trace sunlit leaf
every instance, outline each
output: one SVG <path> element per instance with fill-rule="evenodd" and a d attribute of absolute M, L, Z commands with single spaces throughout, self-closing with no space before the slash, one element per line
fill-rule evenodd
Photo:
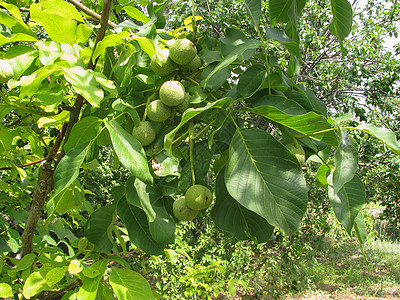
<path fill-rule="evenodd" d="M 113 269 L 110 274 L 109 281 L 112 287 L 114 292 L 119 300 L 141 299 L 142 300 L 151 300 L 155 299 L 149 284 L 146 279 L 136 272 L 128 269 Z"/>

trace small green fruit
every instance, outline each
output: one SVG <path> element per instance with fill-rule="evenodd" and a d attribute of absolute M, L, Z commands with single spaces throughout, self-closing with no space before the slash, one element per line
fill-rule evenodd
<path fill-rule="evenodd" d="M 169 55 L 172 60 L 179 65 L 185 65 L 191 62 L 195 57 L 197 53 L 197 50 L 195 46 L 190 40 L 186 39 L 179 39 L 175 41 L 175 43 L 170 47 L 170 51 Z"/>
<path fill-rule="evenodd" d="M 163 103 L 159 100 L 154 100 L 148 105 L 147 110 L 147 115 L 150 120 L 157 122 L 162 122 L 168 119 L 171 114 L 171 108 Z"/>
<path fill-rule="evenodd" d="M 7 83 L 13 76 L 13 70 L 9 63 L 8 62 L 4 60 L 0 60 L 0 83 Z"/>
<path fill-rule="evenodd" d="M 136 139 L 144 146 L 150 145 L 154 140 L 156 136 L 156 132 L 152 124 L 148 121 L 142 121 L 137 125 L 139 126 L 134 127 L 132 131 L 132 136 Z"/>
<path fill-rule="evenodd" d="M 176 110 L 182 114 L 188 107 L 189 109 L 189 103 L 190 95 L 189 93 L 185 93 L 185 97 L 183 102 L 180 104 L 176 106 Z"/>
<path fill-rule="evenodd" d="M 188 207 L 195 210 L 199 210 L 207 208 L 211 203 L 213 199 L 213 195 L 211 191 L 206 187 L 201 185 L 193 185 L 186 191 L 185 198 L 186 203 Z"/>
<path fill-rule="evenodd" d="M 185 89 L 183 85 L 178 81 L 168 81 L 164 82 L 160 89 L 159 93 L 160 101 L 166 105 L 169 106 L 176 106 L 180 104 L 184 101 L 185 95 Z"/>
<path fill-rule="evenodd" d="M 153 56 L 151 60 L 151 67 L 153 71 L 157 74 L 161 76 L 166 76 L 172 73 L 176 70 L 177 66 L 177 65 L 169 56 L 169 50 L 167 49 L 163 49 L 158 53 L 153 55 Z"/>
<path fill-rule="evenodd" d="M 176 218 L 183 221 L 190 221 L 194 219 L 197 215 L 198 214 L 198 210 L 194 210 L 188 207 L 185 200 L 185 197 L 182 197 L 178 199 L 173 203 L 173 212 Z"/>
<path fill-rule="evenodd" d="M 182 72 L 187 73 L 192 73 L 198 70 L 201 66 L 202 65 L 200 57 L 196 54 L 196 55 L 192 61 L 187 64 L 183 65 L 180 65 L 179 68 Z"/>
<path fill-rule="evenodd" d="M 303 166 L 305 162 L 306 158 L 304 150 L 300 145 L 296 146 L 295 144 L 287 144 L 289 145 L 285 145 L 287 149 L 295 155 L 301 167 L 302 166 Z"/>

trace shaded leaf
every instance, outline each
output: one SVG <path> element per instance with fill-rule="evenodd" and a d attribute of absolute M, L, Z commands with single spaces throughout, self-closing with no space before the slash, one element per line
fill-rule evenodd
<path fill-rule="evenodd" d="M 141 209 L 131 204 L 123 197 L 118 203 L 117 210 L 118 215 L 121 219 L 125 225 L 128 232 L 129 237 L 132 243 L 139 248 L 149 254 L 158 255 L 163 253 L 164 248 L 164 244 L 158 243 L 155 241 L 150 232 L 146 213 Z"/>
<path fill-rule="evenodd" d="M 233 137 L 229 150 L 229 159 L 225 173 L 225 183 L 230 195 L 245 207 L 261 216 L 270 224 L 278 227 L 289 233 L 297 230 L 306 209 L 307 201 L 307 188 L 303 174 L 296 157 L 271 135 L 264 131 L 256 129 L 238 129 Z"/>
<path fill-rule="evenodd" d="M 85 228 L 85 235 L 89 241 L 95 245 L 95 250 L 101 252 L 107 252 L 111 250 L 113 246 L 111 232 L 115 216 L 116 206 L 114 202 L 112 204 L 101 207 L 95 210 L 90 216 L 86 223 Z"/>
<path fill-rule="evenodd" d="M 261 0 L 244 0 L 244 4 L 253 22 L 256 27 L 259 26 L 260 20 L 262 14 L 261 7 Z"/>
<path fill-rule="evenodd" d="M 324 116 L 311 112 L 301 115 L 292 115 L 286 114 L 274 107 L 270 106 L 260 106 L 253 108 L 242 108 L 244 110 L 255 113 L 298 132 L 331 145 L 334 146 L 338 146 L 338 138 L 331 125 Z"/>
<path fill-rule="evenodd" d="M 344 49 L 343 44 L 344 39 L 350 34 L 352 28 L 353 14 L 352 8 L 350 3 L 346 0 L 331 0 L 330 3 L 331 3 L 333 18 L 329 26 L 329 29 L 332 34 L 336 36 L 340 43 L 342 50 L 343 54 L 346 55 L 348 51 Z"/>
<path fill-rule="evenodd" d="M 356 142 L 352 137 L 347 134 L 343 132 L 342 135 L 342 140 L 339 146 L 336 150 L 334 158 L 335 158 L 335 169 L 333 173 L 332 183 L 335 193 L 338 193 L 344 184 L 352 180 L 358 168 L 358 146 Z"/>
<path fill-rule="evenodd" d="M 365 201 L 365 190 L 364 185 L 360 178 L 356 174 L 352 180 L 343 185 L 342 189 L 336 194 L 335 193 L 332 187 L 329 187 L 328 192 L 329 198 L 334 211 L 337 218 L 349 234 L 350 234 L 354 224 L 355 219 L 359 213 Z"/>
<path fill-rule="evenodd" d="M 251 240 L 256 237 L 257 243 L 267 242 L 272 235 L 273 227 L 263 218 L 254 212 L 246 208 L 237 202 L 228 192 L 225 185 L 224 176 L 224 172 L 220 172 L 217 178 L 215 186 L 215 194 L 216 198 L 215 203 L 211 212 L 211 216 L 216 225 L 223 230 L 230 232 L 237 238 L 241 240 Z"/>

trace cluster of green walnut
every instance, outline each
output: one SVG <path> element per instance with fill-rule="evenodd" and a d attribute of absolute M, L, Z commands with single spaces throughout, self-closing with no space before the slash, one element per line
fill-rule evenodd
<path fill-rule="evenodd" d="M 141 121 L 138 125 L 133 128 L 132 134 L 144 147 L 152 144 L 156 137 L 156 132 L 151 122 L 163 122 L 170 118 L 175 110 L 182 114 L 189 106 L 189 102 L 190 96 L 181 82 L 176 80 L 168 80 L 163 83 L 160 88 L 158 94 L 159 98 L 147 104 L 146 111 L 146 120 Z M 178 70 L 185 74 L 191 74 L 196 71 L 201 67 L 201 59 L 197 54 L 197 50 L 194 44 L 188 39 L 178 39 L 167 49 L 162 49 L 152 57 L 150 66 L 155 73 L 162 77 L 171 75 Z M 184 196 L 177 199 L 173 205 L 173 212 L 176 218 L 182 221 L 191 221 L 196 217 L 199 211 L 210 206 L 213 199 L 213 194 L 207 187 L 197 184 L 188 188 Z"/>
<path fill-rule="evenodd" d="M 211 191 L 207 187 L 197 184 L 192 186 L 186 191 L 185 196 L 179 198 L 174 202 L 173 207 L 173 212 L 176 218 L 182 221 L 190 221 L 194 219 L 197 215 L 200 210 L 205 209 L 209 207 L 213 199 L 213 195 Z"/>
<path fill-rule="evenodd" d="M 189 107 L 189 103 L 190 95 L 186 91 L 182 83 L 176 80 L 170 80 L 163 83 L 159 90 L 159 99 L 150 102 L 146 107 L 147 117 L 150 121 L 143 120 L 138 125 L 133 128 L 132 134 L 144 147 L 152 144 L 156 137 L 156 132 L 151 122 L 164 122 L 170 117 L 175 110 L 182 113 Z M 191 73 L 197 70 L 201 67 L 201 59 L 197 54 L 197 50 L 194 44 L 189 39 L 178 39 L 173 43 L 169 49 L 163 49 L 154 55 L 151 60 L 151 67 L 154 72 L 161 76 L 167 76 L 173 73 L 178 69 L 185 73 Z"/>

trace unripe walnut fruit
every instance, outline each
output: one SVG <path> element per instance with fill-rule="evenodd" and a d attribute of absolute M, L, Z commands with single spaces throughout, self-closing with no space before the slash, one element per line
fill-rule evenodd
<path fill-rule="evenodd" d="M 173 212 L 176 218 L 182 221 L 190 221 L 194 219 L 197 216 L 198 210 L 194 210 L 188 207 L 185 200 L 185 197 L 182 197 L 174 201 L 173 208 Z"/>
<path fill-rule="evenodd" d="M 142 121 L 137 125 L 139 126 L 134 127 L 132 131 L 132 136 L 140 142 L 142 146 L 146 146 L 151 144 L 154 140 L 156 136 L 156 132 L 152 124 L 148 121 Z"/>
<path fill-rule="evenodd" d="M 184 101 L 185 95 L 185 89 L 183 85 L 178 81 L 170 80 L 172 81 L 167 81 L 163 83 L 160 89 L 159 93 L 160 101 L 166 105 L 169 106 L 176 106 L 180 104 Z"/>
<path fill-rule="evenodd" d="M 213 195 L 211 191 L 206 187 L 201 185 L 193 185 L 186 191 L 185 196 L 185 200 L 188 207 L 195 210 L 199 210 L 207 208 L 211 203 L 213 199 Z"/>
<path fill-rule="evenodd" d="M 171 113 L 171 108 L 163 103 L 159 100 L 154 100 L 148 105 L 147 110 L 147 117 L 151 120 L 155 122 L 162 122 L 166 120 L 170 117 Z"/>
<path fill-rule="evenodd" d="M 174 42 L 174 44 L 170 47 L 169 52 L 170 50 L 169 55 L 172 60 L 179 65 L 184 65 L 190 63 L 195 57 L 197 53 L 197 50 L 195 46 L 190 40 L 186 39 L 179 39 Z"/>

